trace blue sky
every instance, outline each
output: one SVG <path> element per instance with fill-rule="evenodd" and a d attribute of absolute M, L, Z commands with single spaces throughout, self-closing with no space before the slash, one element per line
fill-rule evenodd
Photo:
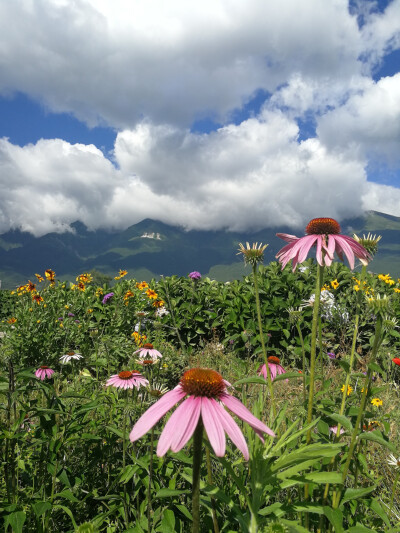
<path fill-rule="evenodd" d="M 149 217 L 190 228 L 243 230 L 283 224 L 301 228 L 313 216 L 334 216 L 340 220 L 373 208 L 400 217 L 400 1 L 334 1 L 304 0 L 299 14 L 296 0 L 250 0 L 245 6 L 239 1 L 205 2 L 194 7 L 183 1 L 137 0 L 128 11 L 125 1 L 80 0 L 72 4 L 66 0 L 46 0 L 30 6 L 21 0 L 0 4 L 0 170 L 0 233 L 17 227 L 38 235 L 51 231 L 66 231 L 76 219 L 93 229 L 100 227 L 123 228 Z"/>

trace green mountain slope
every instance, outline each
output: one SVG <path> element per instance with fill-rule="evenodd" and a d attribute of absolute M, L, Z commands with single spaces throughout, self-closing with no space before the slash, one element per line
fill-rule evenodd
<path fill-rule="evenodd" d="M 80 222 L 73 223 L 73 232 L 61 234 L 51 233 L 35 239 L 31 234 L 18 231 L 10 231 L 0 236 L 0 276 L 3 288 L 12 288 L 33 278 L 36 272 L 42 274 L 48 268 L 55 270 L 58 279 L 74 280 L 77 275 L 94 268 L 108 275 L 115 276 L 121 268 L 128 270 L 128 277 L 143 279 L 173 274 L 186 276 L 190 271 L 197 270 L 203 274 L 222 281 L 238 278 L 245 274 L 243 263 L 237 252 L 239 242 L 256 242 L 269 243 L 265 256 L 265 263 L 272 261 L 284 242 L 276 236 L 277 229 L 265 229 L 250 233 L 218 231 L 188 231 L 152 220 L 147 219 L 122 231 L 110 232 L 104 230 L 90 231 Z M 342 222 L 342 233 L 350 235 L 370 232 L 382 235 L 378 254 L 369 268 L 376 272 L 389 273 L 394 277 L 400 277 L 400 218 L 376 212 L 367 212 L 364 216 Z M 283 232 L 303 234 L 280 226 L 279 231 Z"/>

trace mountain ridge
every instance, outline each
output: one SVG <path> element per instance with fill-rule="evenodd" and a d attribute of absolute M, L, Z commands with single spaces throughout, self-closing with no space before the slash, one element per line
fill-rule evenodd
<path fill-rule="evenodd" d="M 0 276 L 3 288 L 13 288 L 49 268 L 55 271 L 58 279 L 74 280 L 78 274 L 94 269 L 114 277 L 120 269 L 127 269 L 129 277 L 154 277 L 175 275 L 184 276 L 191 271 L 196 270 L 224 281 L 244 275 L 243 260 L 237 256 L 238 242 L 261 242 L 269 245 L 265 252 L 265 264 L 275 259 L 276 252 L 285 244 L 276 235 L 276 228 L 268 228 L 251 232 L 242 232 L 187 230 L 148 218 L 123 230 L 109 231 L 102 229 L 92 231 L 79 221 L 71 224 L 72 231 L 61 233 L 48 233 L 38 238 L 20 230 L 12 230 L 0 235 Z M 382 235 L 377 256 L 370 265 L 370 269 L 400 277 L 400 218 L 370 210 L 363 216 L 343 221 L 341 225 L 345 234 L 356 233 L 361 236 L 369 232 Z M 281 227 L 280 232 L 293 233 L 293 229 Z"/>

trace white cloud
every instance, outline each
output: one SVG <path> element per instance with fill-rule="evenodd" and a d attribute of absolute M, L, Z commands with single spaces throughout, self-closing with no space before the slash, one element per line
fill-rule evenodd
<path fill-rule="evenodd" d="M 394 76 L 383 78 L 377 83 L 371 81 L 369 86 L 363 93 L 352 96 L 344 106 L 335 109 L 327 113 L 319 119 L 317 133 L 322 142 L 331 148 L 335 148 L 341 151 L 351 151 L 359 157 L 364 159 L 367 155 L 377 157 L 385 157 L 390 163 L 400 162 L 400 72 Z"/>
<path fill-rule="evenodd" d="M 300 10 L 297 0 L 283 0 L 272 2 L 261 0 L 224 0 L 195 3 L 184 0 L 154 0 L 131 3 L 124 1 L 76 0 L 72 2 L 41 0 L 33 2 L 15 0 L 0 3 L 0 92 L 22 91 L 45 103 L 51 110 L 72 112 L 79 118 L 93 124 L 100 120 L 120 129 L 129 128 L 146 117 L 154 122 L 189 125 L 195 117 L 210 113 L 226 118 L 233 109 L 238 108 L 260 88 L 272 92 L 300 71 L 305 79 L 348 80 L 362 71 L 357 59 L 363 48 L 355 17 L 349 14 L 346 0 L 325 1 L 303 0 Z"/>

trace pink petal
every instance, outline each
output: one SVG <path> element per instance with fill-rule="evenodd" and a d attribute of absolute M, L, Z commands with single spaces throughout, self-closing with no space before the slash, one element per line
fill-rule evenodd
<path fill-rule="evenodd" d="M 277 233 L 276 236 L 286 241 L 287 242 L 291 243 L 299 239 L 297 238 L 299 237 L 290 234 L 282 233 Z"/>
<path fill-rule="evenodd" d="M 231 440 L 242 453 L 246 461 L 250 460 L 249 459 L 249 454 L 247 444 L 244 437 L 242 432 L 232 417 L 219 403 L 214 400 L 212 400 L 215 404 L 215 412 L 218 416 L 221 424 L 223 428 L 226 432 Z"/>
<path fill-rule="evenodd" d="M 321 235 L 308 235 L 299 239 L 298 247 L 299 247 L 297 262 L 301 263 L 306 259 L 309 252 L 312 246 L 314 245 L 315 241 L 317 241 L 317 245 L 320 239 Z"/>
<path fill-rule="evenodd" d="M 263 439 L 262 433 L 266 433 L 272 436 L 276 436 L 274 432 L 267 426 L 258 419 L 238 400 L 234 397 L 227 394 L 228 393 L 224 393 L 219 396 L 220 401 L 226 405 L 232 412 L 244 421 L 249 424 L 261 439 L 262 441 Z"/>
<path fill-rule="evenodd" d="M 150 430 L 173 406 L 186 396 L 186 394 L 179 384 L 175 389 L 166 393 L 163 397 L 154 404 L 141 416 L 132 429 L 130 433 L 130 440 L 133 442 L 137 440 Z"/>
<path fill-rule="evenodd" d="M 277 374 L 277 365 L 273 363 L 268 363 L 269 368 L 271 377 L 271 381 L 273 381 L 275 378 Z M 266 377 L 265 379 L 267 379 Z"/>
<path fill-rule="evenodd" d="M 201 414 L 205 429 L 211 445 L 217 457 L 222 457 L 225 453 L 226 443 L 224 430 L 217 413 L 216 414 L 215 400 L 205 397 L 201 397 Z"/>
<path fill-rule="evenodd" d="M 350 268 L 354 270 L 354 254 L 352 248 L 341 235 L 334 235 L 333 237 L 335 241 L 336 245 L 336 249 L 338 254 L 343 250 L 348 260 Z"/>
<path fill-rule="evenodd" d="M 169 419 L 160 437 L 157 448 L 157 455 L 161 457 L 170 449 L 174 452 L 176 452 L 183 448 L 193 434 L 199 420 L 201 403 L 198 398 L 190 396 L 176 409 Z"/>

